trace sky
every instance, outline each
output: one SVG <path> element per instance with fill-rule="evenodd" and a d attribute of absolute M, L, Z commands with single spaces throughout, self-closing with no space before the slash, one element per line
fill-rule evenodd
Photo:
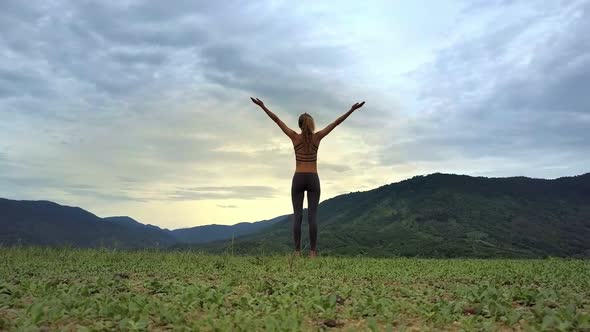
<path fill-rule="evenodd" d="M 290 187 L 295 165 L 293 146 L 277 125 L 248 98 L 257 96 L 294 131 L 301 112 L 311 113 L 319 130 L 343 114 L 356 102 L 367 102 L 321 142 L 318 157 L 318 172 L 321 183 L 320 201 L 345 193 L 367 190 L 415 176 L 438 172 L 494 177 L 515 176 L 553 178 L 590 172 L 590 1 L 511 1 L 507 0 L 437 1 L 87 1 L 36 1 L 4 0 L 0 2 L 0 197 L 25 200 L 49 200 L 86 209 L 99 216 L 129 215 L 139 221 L 172 229 L 208 224 L 230 224 L 268 219 L 291 213 Z"/>

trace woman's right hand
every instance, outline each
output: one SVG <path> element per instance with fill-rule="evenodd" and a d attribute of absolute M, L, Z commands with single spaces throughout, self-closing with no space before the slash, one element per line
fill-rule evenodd
<path fill-rule="evenodd" d="M 353 106 L 352 104 L 351 111 L 353 111 L 357 109 L 362 107 L 365 103 L 365 101 L 364 101 L 360 103 L 355 103 Z"/>

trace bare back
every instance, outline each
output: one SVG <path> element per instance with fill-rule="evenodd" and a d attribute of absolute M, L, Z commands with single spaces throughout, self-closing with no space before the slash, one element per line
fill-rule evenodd
<path fill-rule="evenodd" d="M 314 133 L 313 135 L 311 144 L 308 147 L 304 142 L 303 136 L 300 132 L 292 141 L 295 152 L 296 160 L 296 167 L 295 172 L 310 172 L 317 173 L 317 154 L 319 146 L 321 139 L 319 133 Z"/>

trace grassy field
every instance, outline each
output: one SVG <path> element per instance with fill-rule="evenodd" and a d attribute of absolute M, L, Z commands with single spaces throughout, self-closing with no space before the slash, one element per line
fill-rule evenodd
<path fill-rule="evenodd" d="M 177 252 L 20 248 L 0 248 L 0 330 L 201 330 L 205 331 L 244 330 L 294 331 L 305 330 L 468 330 L 563 330 L 590 331 L 590 261 L 553 259 L 543 260 L 388 259 L 319 257 L 314 260 L 284 256 L 251 256 L 209 255 L 191 252 Z"/>

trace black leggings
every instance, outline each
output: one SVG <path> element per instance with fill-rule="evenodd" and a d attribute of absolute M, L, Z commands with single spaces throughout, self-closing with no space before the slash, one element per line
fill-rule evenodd
<path fill-rule="evenodd" d="M 292 181 L 291 194 L 294 213 L 293 218 L 293 234 L 295 245 L 295 250 L 299 251 L 301 248 L 301 236 L 302 214 L 304 194 L 307 189 L 308 211 L 309 235 L 311 247 L 311 250 L 316 251 L 317 233 L 317 213 L 320 195 L 320 180 L 318 174 L 314 172 L 295 172 Z"/>

